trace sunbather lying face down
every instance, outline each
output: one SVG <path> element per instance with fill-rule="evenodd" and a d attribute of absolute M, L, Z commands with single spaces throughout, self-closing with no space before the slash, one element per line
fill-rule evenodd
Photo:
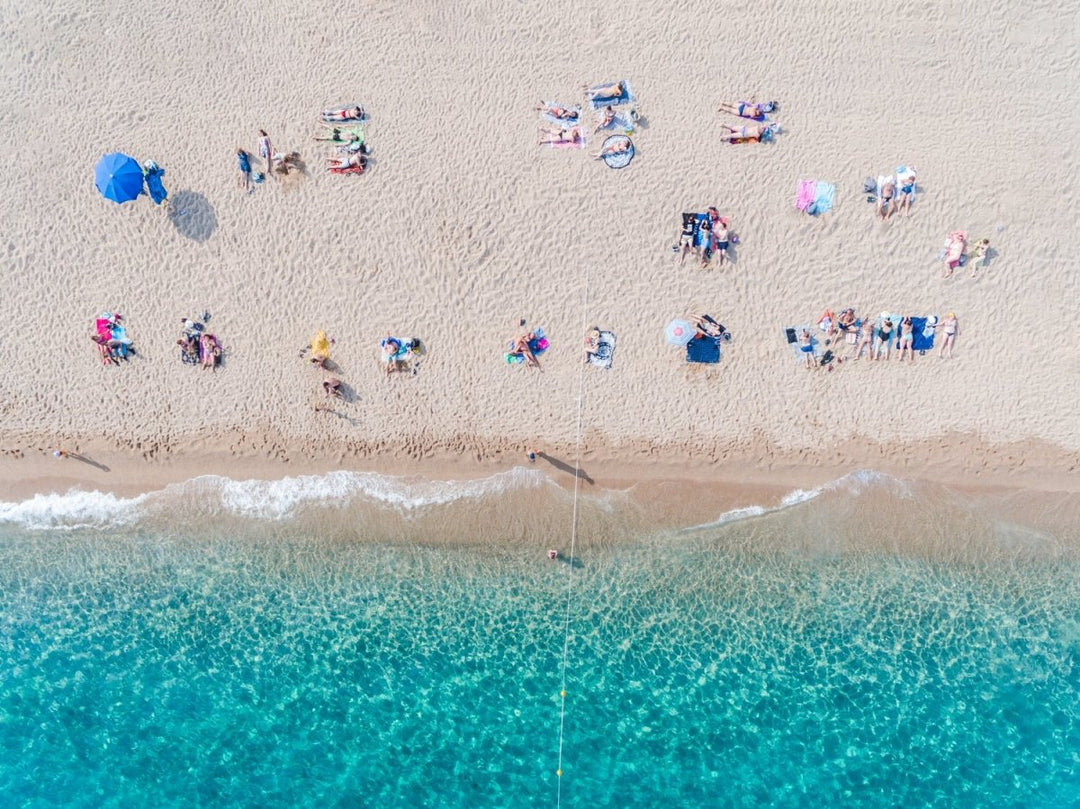
<path fill-rule="evenodd" d="M 613 84 L 597 86 L 592 88 L 586 86 L 583 88 L 588 99 L 616 98 L 623 96 L 625 92 L 625 87 L 622 81 Z"/>
<path fill-rule="evenodd" d="M 773 106 L 772 102 L 760 103 L 741 101 L 737 103 L 721 102 L 718 111 L 728 112 L 742 117 L 754 120 L 764 121 L 766 113 L 772 112 Z"/>

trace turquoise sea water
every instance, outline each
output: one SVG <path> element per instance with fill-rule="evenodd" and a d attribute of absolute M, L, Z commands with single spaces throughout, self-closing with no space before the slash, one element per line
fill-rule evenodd
<path fill-rule="evenodd" d="M 831 547 L 819 526 L 858 518 L 858 499 L 841 492 L 778 511 L 690 531 L 633 530 L 606 505 L 587 512 L 578 565 L 546 561 L 541 551 L 561 537 L 520 534 L 518 520 L 498 521 L 499 501 L 456 500 L 422 526 L 429 541 L 417 541 L 416 517 L 396 505 L 376 520 L 373 509 L 261 519 L 224 513 L 117 520 L 61 531 L 0 522 L 0 806 L 400 807 L 618 807 L 637 806 L 1066 807 L 1080 805 L 1080 562 L 1069 553 L 972 552 L 953 558 Z M 570 593 L 563 778 L 557 778 L 564 623 Z M 480 508 L 490 536 L 471 538 L 437 528 Z M 551 512 L 565 505 L 564 493 L 539 490 L 531 506 Z M 957 530 L 989 529 L 935 505 Z M 378 531 L 349 528 L 354 516 Z"/>

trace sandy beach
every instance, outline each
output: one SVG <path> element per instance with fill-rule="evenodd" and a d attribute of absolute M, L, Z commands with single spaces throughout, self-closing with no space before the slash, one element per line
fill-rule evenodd
<path fill-rule="evenodd" d="M 202 473 L 267 478 L 342 467 L 453 476 L 519 464 L 528 443 L 573 466 L 580 455 L 605 480 L 709 475 L 763 484 L 820 480 L 863 466 L 915 478 L 1075 491 L 1080 452 L 1077 259 L 1066 249 L 1077 203 L 1077 48 L 1070 4 L 769 3 L 702 10 L 663 3 L 370 2 L 352 14 L 336 6 L 198 2 L 152 8 L 119 0 L 94 8 L 50 0 L 3 11 L 4 125 L 3 270 L 9 326 L 0 339 L 0 492 L 8 498 L 70 485 L 128 491 Z M 952 359 L 930 350 L 910 363 L 856 361 L 808 372 L 785 340 L 784 330 L 847 306 L 870 318 L 883 311 L 957 317 L 960 327 Z M 618 171 L 588 157 L 603 141 L 586 106 L 587 149 L 538 147 L 538 102 L 583 103 L 582 85 L 628 79 L 639 114 L 633 163 Z M 174 215 L 155 209 L 147 198 L 116 206 L 93 188 L 93 165 L 114 150 L 162 165 Z M 365 105 L 371 164 L 364 176 L 331 176 L 323 166 L 334 150 L 312 140 L 320 110 L 345 102 Z M 732 263 L 704 268 L 675 258 L 681 214 L 715 205 L 741 238 Z M 733 333 L 717 365 L 693 366 L 663 338 L 664 324 L 689 312 L 710 312 Z M 239 189 L 235 151 L 255 152 L 258 129 L 267 130 L 277 151 L 300 151 L 308 173 Z M 720 126 L 740 123 L 717 105 L 750 97 L 777 99 L 783 131 L 772 143 L 727 144 Z M 909 216 L 877 219 L 862 182 L 901 165 L 917 166 L 919 190 Z M 179 361 L 179 319 L 203 314 L 228 351 L 222 368 L 204 372 Z M 974 279 L 965 268 L 944 279 L 938 251 L 953 229 L 991 238 L 992 259 Z M 101 311 L 122 312 L 138 355 L 104 368 L 89 337 Z M 334 338 L 331 354 L 348 399 L 318 412 L 322 376 L 299 352 L 320 328 Z M 414 373 L 384 375 L 378 341 L 388 333 L 422 340 L 427 350 Z M 539 372 L 503 359 L 522 319 L 551 340 Z M 583 331 L 594 324 L 619 336 L 611 370 L 581 366 Z M 818 218 L 795 210 L 795 187 L 804 178 L 836 184 L 836 206 Z M 93 463 L 53 462 L 55 447 L 82 454 Z"/>

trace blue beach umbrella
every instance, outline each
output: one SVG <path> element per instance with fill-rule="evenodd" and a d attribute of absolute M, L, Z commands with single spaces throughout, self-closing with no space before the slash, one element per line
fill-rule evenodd
<path fill-rule="evenodd" d="M 95 186 L 104 197 L 117 203 L 123 203 L 135 199 L 143 190 L 143 171 L 137 161 L 130 157 L 120 153 L 111 153 L 102 157 L 95 168 Z"/>

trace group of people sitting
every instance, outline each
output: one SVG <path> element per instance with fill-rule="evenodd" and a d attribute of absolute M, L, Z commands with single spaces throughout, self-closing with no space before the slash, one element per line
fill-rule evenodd
<path fill-rule="evenodd" d="M 726 138 L 731 144 L 751 142 L 771 142 L 777 134 L 782 133 L 782 128 L 778 122 L 768 122 L 767 116 L 779 108 L 776 101 L 758 103 L 752 98 L 748 101 L 740 101 L 736 103 L 722 102 L 717 111 L 729 113 L 756 122 L 752 124 L 743 124 L 732 126 L 725 124 L 721 125 L 727 132 Z"/>
<path fill-rule="evenodd" d="M 358 105 L 348 105 L 340 107 L 324 110 L 318 123 L 324 129 L 313 137 L 314 141 L 332 144 L 340 156 L 327 157 L 327 169 L 333 174 L 363 174 L 368 166 L 370 152 L 365 140 L 364 123 L 367 119 L 365 109 Z"/>
<path fill-rule="evenodd" d="M 718 263 L 721 267 L 728 256 L 728 251 L 732 244 L 738 244 L 738 238 L 731 232 L 729 219 L 720 215 L 716 207 L 709 207 L 706 213 L 683 213 L 681 230 L 678 243 L 672 247 L 672 251 L 680 255 L 680 264 L 684 263 L 687 255 L 693 251 L 704 269 L 714 254 L 719 256 Z"/>
<path fill-rule="evenodd" d="M 976 241 L 970 255 L 968 251 L 969 244 L 966 231 L 953 231 L 947 235 L 945 245 L 941 252 L 940 257 L 943 263 L 942 278 L 950 278 L 957 268 L 966 265 L 970 265 L 971 277 L 976 277 L 979 271 L 985 268 L 989 260 L 990 242 L 989 238 L 982 238 Z"/>
<path fill-rule="evenodd" d="M 135 354 L 135 348 L 132 341 L 127 335 L 121 313 L 103 312 L 95 321 L 95 330 L 90 336 L 92 341 L 97 345 L 102 365 L 118 364 L 120 360 L 127 360 L 131 354 Z"/>
<path fill-rule="evenodd" d="M 180 349 L 181 360 L 186 364 L 197 365 L 204 370 L 208 368 L 213 369 L 220 364 L 224 349 L 214 334 L 208 332 L 204 322 L 186 318 L 181 318 L 182 328 L 180 336 L 176 342 Z"/>

